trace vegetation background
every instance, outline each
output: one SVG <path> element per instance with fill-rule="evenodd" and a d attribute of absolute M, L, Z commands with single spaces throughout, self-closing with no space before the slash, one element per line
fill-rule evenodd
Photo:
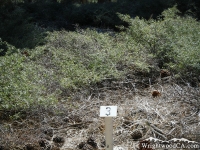
<path fill-rule="evenodd" d="M 62 0 L 58 1 L 54 0 L 0 0 L 0 6 L 0 106 L 1 132 L 8 132 L 9 128 L 5 123 L 13 125 L 13 122 L 29 117 L 35 113 L 37 114 L 43 110 L 48 114 L 55 110 L 54 115 L 63 115 L 64 110 L 59 105 L 65 105 L 67 110 L 79 109 L 81 102 L 74 103 L 77 93 L 85 97 L 97 94 L 97 91 L 116 90 L 123 88 L 128 88 L 134 90 L 135 84 L 142 90 L 149 88 L 156 84 L 160 84 L 162 70 L 168 73 L 165 79 L 169 82 L 181 86 L 185 86 L 191 89 L 195 89 L 198 91 L 191 94 L 198 100 L 191 104 L 196 110 L 200 110 L 200 101 L 198 97 L 200 81 L 200 0 L 117 0 L 113 1 L 91 0 Z M 0 144 L 5 147 L 9 147 L 4 140 L 0 140 Z M 11 144 L 13 149 L 17 144 Z M 9 138 L 1 137 L 8 140 Z"/>

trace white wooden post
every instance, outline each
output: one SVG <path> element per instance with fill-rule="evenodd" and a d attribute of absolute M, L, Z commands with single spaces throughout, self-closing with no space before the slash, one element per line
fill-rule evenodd
<path fill-rule="evenodd" d="M 100 117 L 105 117 L 105 134 L 106 146 L 106 150 L 113 150 L 113 122 L 112 117 L 116 117 L 117 115 L 117 106 L 101 106 L 100 109 Z"/>
<path fill-rule="evenodd" d="M 113 122 L 112 117 L 105 117 L 105 134 L 106 146 L 106 150 L 113 150 Z"/>

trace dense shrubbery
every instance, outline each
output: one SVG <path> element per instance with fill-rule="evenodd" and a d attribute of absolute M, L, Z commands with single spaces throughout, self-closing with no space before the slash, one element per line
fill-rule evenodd
<path fill-rule="evenodd" d="M 97 31 L 89 30 L 79 30 L 76 32 L 56 31 L 49 34 L 46 39 L 48 41 L 45 46 L 36 47 L 34 50 L 27 50 L 2 57 L 1 61 L 1 71 L 2 78 L 0 79 L 2 87 L 0 92 L 1 100 L 1 109 L 15 110 L 20 108 L 28 108 L 32 105 L 44 104 L 48 104 L 55 100 L 55 96 L 59 97 L 60 94 L 68 89 L 78 89 L 95 83 L 108 78 L 119 78 L 126 72 L 126 68 L 119 69 L 120 66 L 132 66 L 136 69 L 144 69 L 148 70 L 148 65 L 146 62 L 146 55 L 142 49 L 134 41 L 125 43 L 124 37 L 118 36 L 114 37 L 113 33 L 98 33 Z"/>
<path fill-rule="evenodd" d="M 6 110 L 13 111 L 20 110 L 24 108 L 28 108 L 36 106 L 42 104 L 48 104 L 55 100 L 53 94 L 49 93 L 47 94 L 45 85 L 44 80 L 42 80 L 43 76 L 47 80 L 49 75 L 48 72 L 45 72 L 44 68 L 39 65 L 36 65 L 33 63 L 27 58 L 20 53 L 16 53 L 9 55 L 2 57 L 1 56 L 0 64 L 1 66 L 0 71 L 1 75 L 0 82 L 1 86 L 0 93 L 0 98 L 1 102 L 0 110 Z"/>
<path fill-rule="evenodd" d="M 48 9 L 46 9 L 43 18 L 35 17 L 37 13 L 32 10 L 33 17 L 27 16 L 26 11 L 16 6 L 12 8 L 10 14 L 6 14 L 8 19 L 0 18 L 4 20 L 0 24 L 0 36 L 3 38 L 0 41 L 0 75 L 1 73 L 0 83 L 1 87 L 0 92 L 0 110 L 9 110 L 17 111 L 21 109 L 25 109 L 39 105 L 49 105 L 61 98 L 64 92 L 83 88 L 94 84 L 108 78 L 117 79 L 123 78 L 129 72 L 133 73 L 137 71 L 147 72 L 153 69 L 158 69 L 165 68 L 171 70 L 172 73 L 180 77 L 189 77 L 193 78 L 198 76 L 200 72 L 200 40 L 200 25 L 198 21 L 188 16 L 184 17 L 179 17 L 177 8 L 172 8 L 164 11 L 160 17 L 155 20 L 151 19 L 147 20 L 136 17 L 114 13 L 120 5 L 121 8 L 124 3 L 111 8 L 116 9 L 113 13 L 111 9 L 106 10 L 105 7 L 110 7 L 115 4 L 108 3 L 100 5 L 103 7 L 92 8 L 93 4 L 84 7 L 76 5 L 72 6 L 77 9 L 72 10 L 72 15 L 76 20 L 81 22 L 79 14 L 84 12 L 82 22 L 88 19 L 99 26 L 102 21 L 107 24 L 112 25 L 118 25 L 122 30 L 117 33 L 111 30 L 95 29 L 78 29 L 74 32 L 69 32 L 63 29 L 59 31 L 58 22 L 65 24 L 63 18 L 53 18 L 47 15 Z M 67 16 L 67 13 L 71 11 L 69 8 L 61 8 L 67 11 L 63 16 Z M 121 18 L 121 23 L 118 24 L 114 20 Z M 125 23 L 125 27 L 119 26 Z M 91 10 L 87 9 L 91 6 Z M 56 8 L 53 12 L 57 12 Z M 54 20 L 57 23 L 53 24 Z"/>
<path fill-rule="evenodd" d="M 146 48 L 150 53 L 154 54 L 154 55 L 158 62 L 158 66 L 161 68 L 168 68 L 174 71 L 182 76 L 186 73 L 191 73 L 191 70 L 197 77 L 200 72 L 200 41 L 198 40 L 200 37 L 199 30 L 200 32 L 200 23 L 194 19 L 188 16 L 184 17 L 177 16 L 178 10 L 174 7 L 163 12 L 161 18 L 156 21 L 152 20 L 147 21 L 139 18 L 132 19 L 128 16 L 122 14 L 121 17 L 124 21 L 128 22 L 130 26 L 127 29 L 126 34 L 131 36 L 132 40 L 136 41 Z"/>
<path fill-rule="evenodd" d="M 52 69 L 56 76 L 58 82 L 61 87 L 66 88 L 78 88 L 83 87 L 102 80 L 108 78 L 117 78 L 121 76 L 124 72 L 117 69 L 117 66 L 121 64 L 122 65 L 134 64 L 134 62 L 143 62 L 144 64 L 143 68 L 148 69 L 147 65 L 141 56 L 143 52 L 140 49 L 134 41 L 129 43 L 129 44 L 133 46 L 127 46 L 124 42 L 123 37 L 120 36 L 112 37 L 114 33 L 99 33 L 96 31 L 87 29 L 89 30 L 79 30 L 76 32 L 56 31 L 50 34 L 47 38 L 48 43 L 38 51 L 35 51 L 33 59 L 41 62 L 39 63 L 49 68 L 53 67 Z M 46 51 L 44 56 L 43 51 Z M 137 64 L 134 66 L 137 67 Z M 52 57 L 45 57 L 50 56 Z"/>

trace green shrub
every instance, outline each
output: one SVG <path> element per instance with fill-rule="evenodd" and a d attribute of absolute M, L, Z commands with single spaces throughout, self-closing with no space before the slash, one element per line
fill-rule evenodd
<path fill-rule="evenodd" d="M 46 88 L 42 82 L 41 80 L 43 76 L 48 76 L 48 74 L 41 66 L 33 64 L 29 61 L 26 57 L 19 53 L 15 53 L 8 56 L 8 55 L 1 58 L 0 63 L 0 75 L 1 73 L 0 83 L 1 87 L 0 92 L 0 110 L 18 111 L 21 110 L 33 107 L 37 105 L 45 105 L 50 104 L 55 101 L 54 94 L 52 93 L 48 95 L 47 96 Z"/>
<path fill-rule="evenodd" d="M 174 50 L 176 54 L 174 57 L 175 61 L 175 63 L 170 64 L 170 67 L 180 72 L 184 72 L 191 71 L 195 73 L 200 73 L 200 40 L 199 42 L 200 34 L 199 35 L 200 27 L 200 23 L 195 20 L 195 19 L 188 16 L 187 16 L 183 18 L 183 17 L 174 16 L 174 18 L 168 17 L 168 13 L 173 13 L 171 8 L 169 10 L 164 12 L 163 15 L 165 18 L 163 22 L 162 21 L 163 26 L 167 29 L 166 32 L 167 32 L 170 39 L 168 40 Z"/>
<path fill-rule="evenodd" d="M 77 90 L 104 80 L 108 78 L 115 79 L 123 77 L 131 67 L 125 67 L 127 66 L 131 66 L 136 69 L 148 69 L 148 65 L 145 63 L 146 61 L 145 53 L 140 52 L 140 47 L 133 41 L 126 42 L 126 38 L 121 35 L 113 35 L 113 32 L 98 33 L 97 31 L 88 29 L 86 30 L 78 30 L 74 32 L 59 31 L 49 32 L 46 38 L 47 43 L 43 46 L 39 46 L 32 50 L 26 49 L 18 50 L 14 53 L 3 56 L 0 62 L 1 67 L 0 70 L 1 78 L 0 80 L 1 88 L 0 92 L 1 104 L 0 110 L 10 110 L 17 111 L 23 109 L 31 108 L 40 105 L 46 106 L 47 105 L 52 104 L 67 90 Z"/>
<path fill-rule="evenodd" d="M 130 41 L 126 43 L 126 40 L 122 35 L 110 36 L 114 33 L 98 33 L 97 31 L 86 29 L 88 30 L 79 30 L 76 32 L 56 31 L 49 33 L 49 36 L 45 39 L 48 41 L 45 47 L 41 47 L 33 53 L 33 58 L 37 63 L 41 64 L 52 71 L 55 77 L 59 84 L 63 88 L 67 88 L 78 89 L 94 83 L 99 82 L 107 78 L 120 78 L 127 72 L 128 68 L 118 69 L 120 64 L 122 66 L 127 66 L 131 65 L 136 68 L 140 69 L 144 69 L 148 70 L 148 66 L 146 62 L 146 55 L 134 41 L 132 42 Z"/>
<path fill-rule="evenodd" d="M 178 10 L 174 7 L 163 12 L 162 16 L 156 20 L 147 20 L 136 17 L 134 19 L 127 15 L 118 14 L 121 19 L 129 24 L 129 28 L 121 27 L 122 31 L 120 33 L 116 33 L 111 30 L 97 29 L 88 29 L 84 30 L 78 29 L 74 32 L 68 32 L 64 30 L 58 31 L 48 32 L 45 39 L 46 43 L 42 46 L 38 46 L 33 49 L 17 49 L 6 42 L 0 41 L 0 48 L 3 55 L 0 60 L 0 75 L 1 73 L 0 83 L 1 87 L 0 92 L 0 110 L 12 110 L 16 111 L 21 109 L 25 109 L 41 105 L 46 106 L 55 103 L 67 91 L 74 90 L 78 90 L 102 81 L 106 79 L 119 79 L 125 77 L 129 72 L 134 73 L 138 71 L 147 72 L 158 65 L 161 68 L 166 68 L 171 70 L 174 74 L 178 74 L 182 77 L 189 74 L 193 76 L 198 76 L 200 72 L 200 40 L 200 27 L 199 22 L 189 16 L 181 17 L 177 15 Z"/>
<path fill-rule="evenodd" d="M 119 17 L 123 20 L 129 23 L 129 27 L 127 28 L 125 33 L 129 36 L 135 41 L 139 44 L 143 46 L 148 52 L 153 54 L 157 60 L 159 68 L 165 68 L 172 69 L 176 73 L 184 74 L 189 71 L 190 73 L 191 71 L 198 76 L 200 66 L 199 62 L 200 50 L 200 41 L 198 40 L 200 37 L 199 30 L 200 32 L 200 23 L 193 18 L 188 16 L 182 17 L 178 16 L 179 11 L 174 7 L 163 12 L 161 17 L 156 20 L 148 20 L 140 19 L 137 17 L 133 19 L 126 15 L 119 14 Z"/>

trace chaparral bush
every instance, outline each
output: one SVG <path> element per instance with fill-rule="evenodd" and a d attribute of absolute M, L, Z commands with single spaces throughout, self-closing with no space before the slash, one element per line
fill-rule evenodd
<path fill-rule="evenodd" d="M 138 17 L 133 18 L 127 15 L 117 14 L 122 21 L 126 22 L 130 25 L 126 27 L 121 26 L 121 32 L 117 33 L 111 30 L 91 28 L 85 29 L 78 29 L 74 32 L 70 32 L 65 30 L 57 30 L 47 32 L 43 29 L 35 26 L 33 32 L 34 37 L 40 32 L 46 36 L 38 34 L 39 42 L 42 41 L 44 45 L 36 44 L 31 49 L 25 48 L 18 49 L 4 41 L 0 40 L 0 51 L 1 55 L 0 64 L 0 83 L 1 87 L 0 92 L 0 110 L 10 110 L 17 111 L 33 107 L 40 105 L 47 106 L 54 103 L 62 98 L 66 100 L 67 96 L 66 91 L 78 90 L 90 86 L 107 79 L 118 79 L 125 78 L 127 74 L 141 71 L 146 73 L 153 69 L 169 69 L 172 73 L 182 77 L 198 77 L 200 72 L 200 23 L 190 16 L 180 17 L 177 9 L 174 7 L 163 12 L 161 16 L 156 20 L 152 19 L 148 20 L 142 19 Z M 62 97 L 64 94 L 66 97 Z"/>
<path fill-rule="evenodd" d="M 98 31 L 88 29 L 86 30 L 78 30 L 75 32 L 59 31 L 49 32 L 45 40 L 47 43 L 43 46 L 39 46 L 34 49 L 29 50 L 29 49 L 16 50 L 17 52 L 6 55 L 0 60 L 1 68 L 0 72 L 1 76 L 0 82 L 1 86 L 0 96 L 1 98 L 1 109 L 12 110 L 24 109 L 36 106 L 37 105 L 46 105 L 54 103 L 66 90 L 76 90 L 96 83 L 109 78 L 114 79 L 122 78 L 130 68 L 125 66 L 131 66 L 135 69 L 139 69 L 148 71 L 149 67 L 146 60 L 149 57 L 135 41 L 130 41 L 126 42 L 126 38 L 120 35 L 115 34 L 113 31 L 103 33 L 99 33 Z"/>
<path fill-rule="evenodd" d="M 51 103 L 56 101 L 55 96 L 55 92 L 53 93 L 48 93 L 42 79 L 45 77 L 47 80 L 49 75 L 50 76 L 49 72 L 46 72 L 44 68 L 42 66 L 34 64 L 33 62 L 29 61 L 30 60 L 20 53 L 16 53 L 9 55 L 0 58 L 0 75 L 1 73 L 0 83 L 1 87 L 0 92 L 0 110 L 15 111 L 20 111 L 24 109 L 34 107 L 38 105 L 46 105 L 51 104 Z"/>
<path fill-rule="evenodd" d="M 200 23 L 193 18 L 189 16 L 181 17 L 178 15 L 179 11 L 174 7 L 163 12 L 161 16 L 156 20 L 148 20 L 136 18 L 131 18 L 130 16 L 126 15 L 119 14 L 120 18 L 125 21 L 129 23 L 129 27 L 126 30 L 125 34 L 130 36 L 131 40 L 135 41 L 147 49 L 149 53 L 152 53 L 156 59 L 159 67 L 162 68 L 167 68 L 173 70 L 177 74 L 183 76 L 188 73 L 198 76 L 200 72 L 200 30 Z"/>

